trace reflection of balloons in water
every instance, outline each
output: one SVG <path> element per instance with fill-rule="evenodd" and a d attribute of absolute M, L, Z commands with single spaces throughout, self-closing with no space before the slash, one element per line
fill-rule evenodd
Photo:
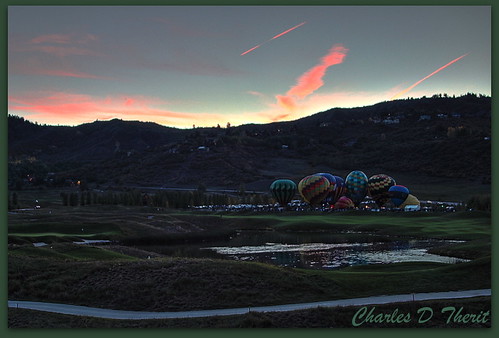
<path fill-rule="evenodd" d="M 400 206 L 400 208 L 404 208 L 407 206 L 420 206 L 420 202 L 414 195 L 410 194 L 409 194 L 406 199 Z"/>
<path fill-rule="evenodd" d="M 275 181 L 271 184 L 270 189 L 271 193 L 274 198 L 281 206 L 285 206 L 291 201 L 297 190 L 296 184 L 292 181 L 288 179 L 280 179 Z"/>
<path fill-rule="evenodd" d="M 366 175 L 361 171 L 352 171 L 346 178 L 345 182 L 346 188 L 346 196 L 350 198 L 353 202 L 355 206 L 358 206 L 363 199 L 364 199 L 367 194 L 367 189 L 368 179 Z"/>
<path fill-rule="evenodd" d="M 325 201 L 331 204 L 335 202 L 332 202 L 334 198 L 336 190 L 336 181 L 335 176 L 329 173 L 317 173 L 313 175 L 316 176 L 322 176 L 327 178 L 330 184 L 329 188 L 329 192 L 325 199 Z"/>
<path fill-rule="evenodd" d="M 320 203 L 329 193 L 329 188 L 330 184 L 327 178 L 323 176 L 311 175 L 304 178 L 299 182 L 298 187 L 298 191 L 305 201 L 312 205 Z"/>
<path fill-rule="evenodd" d="M 390 188 L 396 184 L 395 180 L 391 177 L 387 175 L 383 174 L 378 174 L 370 177 L 368 181 L 368 193 L 376 203 L 380 207 L 390 200 L 390 197 L 388 192 Z"/>
<path fill-rule="evenodd" d="M 352 200 L 349 198 L 345 196 L 343 196 L 339 198 L 334 205 L 334 209 L 350 209 L 355 207 L 355 206 Z"/>
<path fill-rule="evenodd" d="M 390 187 L 388 192 L 392 202 L 396 207 L 399 207 L 407 198 L 410 192 L 408 188 L 404 186 L 400 185 L 395 185 L 391 187 Z"/>

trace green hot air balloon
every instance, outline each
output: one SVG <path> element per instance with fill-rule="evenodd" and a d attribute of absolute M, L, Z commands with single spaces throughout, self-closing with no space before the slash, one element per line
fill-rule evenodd
<path fill-rule="evenodd" d="M 356 207 L 360 204 L 367 194 L 368 179 L 366 175 L 361 171 L 353 171 L 349 173 L 345 180 L 346 192 L 345 196 L 351 199 Z"/>
<path fill-rule="evenodd" d="M 298 187 L 298 191 L 305 201 L 312 205 L 318 204 L 324 200 L 328 195 L 330 193 L 329 189 L 330 185 L 329 181 L 326 177 L 322 176 L 315 175 L 311 175 L 304 178 L 299 182 Z"/>
<path fill-rule="evenodd" d="M 390 200 L 390 196 L 388 192 L 390 188 L 396 184 L 395 180 L 391 177 L 387 175 L 383 174 L 378 174 L 370 177 L 368 181 L 368 193 L 380 208 L 382 206 Z"/>
<path fill-rule="evenodd" d="M 279 179 L 275 181 L 270 185 L 270 191 L 273 197 L 281 206 L 285 206 L 291 201 L 295 194 L 297 190 L 297 185 L 292 181 L 288 179 Z"/>

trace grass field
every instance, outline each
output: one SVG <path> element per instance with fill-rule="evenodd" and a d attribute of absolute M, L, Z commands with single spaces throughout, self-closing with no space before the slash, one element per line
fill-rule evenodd
<path fill-rule="evenodd" d="M 270 305 L 368 296 L 372 295 L 491 288 L 491 214 L 475 212 L 441 213 L 378 213 L 356 212 L 332 213 L 215 213 L 169 210 L 145 207 L 103 206 L 62 207 L 54 203 L 40 209 L 9 214 L 9 299 L 57 302 L 129 310 L 170 311 Z M 434 249 L 435 253 L 471 259 L 470 262 L 450 265 L 437 263 L 405 263 L 358 266 L 331 271 L 292 269 L 256 263 L 207 258 L 189 258 L 172 248 L 214 241 L 223 241 L 242 229 L 286 234 L 311 231 L 335 237 L 340 241 L 369 241 L 374 235 L 390 240 L 394 238 L 419 238 L 458 239 L 466 242 Z M 237 325 L 248 326 L 282 325 L 288 327 L 294 324 L 267 315 L 251 314 L 237 319 Z M 113 241 L 112 245 L 78 245 L 71 242 L 82 239 L 104 239 Z M 19 319 L 20 310 L 9 310 L 13 323 L 20 326 L 29 325 Z M 134 325 L 136 324 L 88 320 L 89 325 Z M 158 326 L 178 326 L 184 324 L 173 322 L 155 322 L 145 325 Z M 195 327 L 209 326 L 210 320 L 189 322 Z M 48 245 L 35 248 L 32 243 L 44 241 Z M 59 321 L 57 315 L 49 315 L 51 324 Z M 218 319 L 213 322 L 222 327 L 229 324 Z M 307 315 L 315 318 L 318 313 L 311 311 Z M 76 327 L 83 324 L 77 320 L 73 322 Z M 318 325 L 305 321 L 303 325 Z M 326 321 L 323 325 L 334 325 Z"/>

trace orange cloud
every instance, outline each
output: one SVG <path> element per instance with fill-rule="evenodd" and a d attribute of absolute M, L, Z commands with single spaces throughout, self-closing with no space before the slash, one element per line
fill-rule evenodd
<path fill-rule="evenodd" d="M 151 121 L 171 126 L 187 127 L 193 124 L 201 126 L 203 120 L 206 124 L 227 122 L 228 117 L 219 114 L 175 112 L 163 107 L 167 102 L 154 98 L 139 96 L 120 96 L 94 97 L 89 95 L 58 92 L 41 92 L 8 97 L 8 109 L 9 113 L 23 116 L 30 120 L 48 124 L 62 124 L 73 125 L 90 122 L 98 119 L 105 120 L 115 118 L 120 118 L 131 120 Z M 234 123 L 239 122 L 234 118 Z"/>
<path fill-rule="evenodd" d="M 327 69 L 331 66 L 342 63 L 348 51 L 343 45 L 339 44 L 333 46 L 329 51 L 329 53 L 321 59 L 321 63 L 312 68 L 299 77 L 295 86 L 290 89 L 287 93 L 288 96 L 295 96 L 301 99 L 309 95 L 324 85 L 323 79 Z"/>
<path fill-rule="evenodd" d="M 300 113 L 303 114 L 303 107 L 304 103 L 302 101 L 318 89 L 324 85 L 323 78 L 328 68 L 334 65 L 341 64 L 344 60 L 348 51 L 342 44 L 337 44 L 332 46 L 328 52 L 328 54 L 321 58 L 321 62 L 304 73 L 297 79 L 297 83 L 289 89 L 286 95 L 276 95 L 277 104 L 277 108 L 285 109 L 287 113 L 280 112 L 275 114 L 279 119 L 286 118 L 290 118 L 300 110 Z"/>
<path fill-rule="evenodd" d="M 277 95 L 276 97 L 278 105 L 281 107 L 285 108 L 287 110 L 294 110 L 297 108 L 297 104 L 295 99 L 291 96 L 289 96 Z"/>

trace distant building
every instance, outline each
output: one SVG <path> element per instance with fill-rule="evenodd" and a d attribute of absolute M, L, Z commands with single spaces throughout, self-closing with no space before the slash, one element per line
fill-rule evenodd
<path fill-rule="evenodd" d="M 431 116 L 429 115 L 421 115 L 419 119 L 420 121 L 423 120 L 431 120 Z"/>
<path fill-rule="evenodd" d="M 400 122 L 401 121 L 397 118 L 396 118 L 389 117 L 384 120 L 383 119 L 383 123 L 386 125 L 387 124 L 399 124 Z"/>

